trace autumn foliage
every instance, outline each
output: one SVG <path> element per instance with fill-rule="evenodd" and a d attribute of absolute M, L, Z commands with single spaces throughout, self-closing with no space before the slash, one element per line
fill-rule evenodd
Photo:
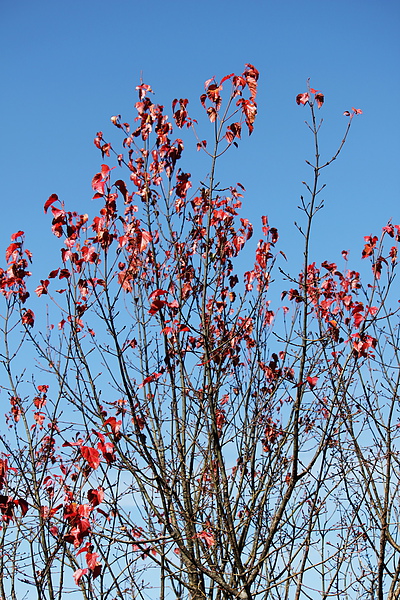
<path fill-rule="evenodd" d="M 110 600 L 114 598 L 202 599 L 400 598 L 399 482 L 399 354 L 398 304 L 393 291 L 400 226 L 388 222 L 378 234 L 367 235 L 360 249 L 361 263 L 344 252 L 317 265 L 310 254 L 311 224 L 323 218 L 320 175 L 341 153 L 358 110 L 344 111 L 347 123 L 340 145 L 322 162 L 318 142 L 318 111 L 324 109 L 324 93 L 312 88 L 294 97 L 301 110 L 308 110 L 315 151 L 306 197 L 301 197 L 303 224 L 298 226 L 304 261 L 300 274 L 292 272 L 275 226 L 271 226 L 265 214 L 254 227 L 246 217 L 245 182 L 219 182 L 218 157 L 240 144 L 241 136 L 255 129 L 259 72 L 249 63 L 242 74 L 207 80 L 199 101 L 205 112 L 204 127 L 191 117 L 188 99 L 173 99 L 171 118 L 154 100 L 150 85 L 138 84 L 133 123 L 124 122 L 119 114 L 110 118 L 122 141 L 111 142 L 112 132 L 97 132 L 94 143 L 102 155 L 99 170 L 92 178 L 93 198 L 98 207 L 95 217 L 69 210 L 54 192 L 43 205 L 61 249 L 52 269 L 31 283 L 32 254 L 25 248 L 25 232 L 13 233 L 0 274 L 2 296 L 2 394 L 5 419 L 0 439 L 1 597 L 22 598 L 27 592 L 41 599 L 77 598 Z M 207 174 L 195 182 L 185 162 L 184 146 L 191 143 L 210 160 Z"/>

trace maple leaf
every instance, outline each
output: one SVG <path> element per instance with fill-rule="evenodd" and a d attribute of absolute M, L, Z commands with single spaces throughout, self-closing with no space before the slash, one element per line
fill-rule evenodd
<path fill-rule="evenodd" d="M 2 520 L 6 523 L 8 523 L 14 519 L 14 507 L 15 501 L 8 496 L 0 495 L 0 510 L 2 514 Z"/>
<path fill-rule="evenodd" d="M 228 80 L 232 78 L 233 76 L 234 78 L 234 73 L 232 73 L 222 78 L 220 82 L 220 86 L 222 86 L 223 83 Z"/>

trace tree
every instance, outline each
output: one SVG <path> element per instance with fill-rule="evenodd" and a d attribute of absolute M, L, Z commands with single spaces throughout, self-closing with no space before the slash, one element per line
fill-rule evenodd
<path fill-rule="evenodd" d="M 297 104 L 308 107 L 315 154 L 307 196 L 301 200 L 304 263 L 299 275 L 291 273 L 278 246 L 278 231 L 262 216 L 262 233 L 251 268 L 244 270 L 242 259 L 254 228 L 240 213 L 245 187 L 218 182 L 218 158 L 239 143 L 243 126 L 252 134 L 255 118 L 258 71 L 249 64 L 241 75 L 207 80 L 201 102 L 211 123 L 211 141 L 202 140 L 182 98 L 171 103 L 176 128 L 195 132 L 198 150 L 209 156 L 208 177 L 196 187 L 190 174 L 177 167 L 185 148 L 161 106 L 152 102 L 150 85 L 139 84 L 134 127 L 115 116 L 110 120 L 123 136 L 121 153 L 98 131 L 95 142 L 103 157 L 128 173 L 130 182 L 118 178 L 106 163 L 93 178 L 94 199 L 102 206 L 94 218 L 68 211 L 55 193 L 45 202 L 44 211 L 52 213 L 52 231 L 61 243 L 61 260 L 36 288 L 36 305 L 28 290 L 30 252 L 25 249 L 23 231 L 13 234 L 0 279 L 4 299 L 2 363 L 9 382 L 1 384 L 9 403 L 0 464 L 2 541 L 0 590 L 2 597 L 20 598 L 35 589 L 40 600 L 72 596 L 86 599 L 145 598 L 235 599 L 400 598 L 398 399 L 399 394 L 398 311 L 391 308 L 400 226 L 386 224 L 380 237 L 367 235 L 361 257 L 372 264 L 363 281 L 358 271 L 326 261 L 317 267 L 310 254 L 311 227 L 322 207 L 320 173 L 339 156 L 359 108 L 345 113 L 348 123 L 342 142 L 327 162 L 320 159 L 317 111 L 323 106 L 324 94 L 311 88 L 297 96 Z M 274 284 L 283 286 L 281 307 L 271 306 L 272 269 L 283 275 Z"/>

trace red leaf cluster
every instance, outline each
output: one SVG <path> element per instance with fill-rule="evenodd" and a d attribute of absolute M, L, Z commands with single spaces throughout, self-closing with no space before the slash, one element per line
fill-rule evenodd
<path fill-rule="evenodd" d="M 314 98 L 315 103 L 316 102 L 319 109 L 321 108 L 324 102 L 324 97 L 323 93 L 315 89 L 311 88 L 309 88 L 309 92 L 301 93 L 296 96 L 296 103 L 299 105 L 304 105 L 311 102 L 310 101 L 311 98 L 310 94 L 313 94 Z"/>

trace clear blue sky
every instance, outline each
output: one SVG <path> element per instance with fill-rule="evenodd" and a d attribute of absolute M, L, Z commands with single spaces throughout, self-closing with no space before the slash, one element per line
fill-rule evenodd
<path fill-rule="evenodd" d="M 281 233 L 281 248 L 291 257 L 297 254 L 300 241 L 293 226 L 300 194 L 305 191 L 301 183 L 309 174 L 304 160 L 311 157 L 311 139 L 304 124 L 307 109 L 297 106 L 294 99 L 310 76 L 312 86 L 326 93 L 326 103 L 321 112 L 327 123 L 322 132 L 322 155 L 327 158 L 340 140 L 346 123 L 342 113 L 353 106 L 365 111 L 362 117 L 357 118 L 342 157 L 326 174 L 326 210 L 319 217 L 315 247 L 317 259 L 339 259 L 341 249 L 360 249 L 363 235 L 379 232 L 389 218 L 400 222 L 399 193 L 400 4 L 397 0 L 309 1 L 204 0 L 200 2 L 113 0 L 70 0 L 66 2 L 22 0 L 2 3 L 0 10 L 1 78 L 3 91 L 0 98 L 2 195 L 1 246 L 5 249 L 11 233 L 21 228 L 27 232 L 27 245 L 46 266 L 47 252 L 53 245 L 48 218 L 43 215 L 43 204 L 51 193 L 57 193 L 71 209 L 91 213 L 97 208 L 92 200 L 91 178 L 99 169 L 101 157 L 92 140 L 99 129 L 117 139 L 109 117 L 120 113 L 126 121 L 132 120 L 136 86 L 140 76 L 155 89 L 157 101 L 169 108 L 173 97 L 189 97 L 191 116 L 204 118 L 198 99 L 206 79 L 242 71 L 245 63 L 253 63 L 260 71 L 259 115 L 252 138 L 243 140 L 239 152 L 231 152 L 222 165 L 226 185 L 241 181 L 247 189 L 243 214 L 258 227 L 260 214 L 266 214 Z M 188 163 L 181 166 L 194 174 L 196 165 Z M 55 268 L 57 261 L 55 256 L 49 267 Z"/>

